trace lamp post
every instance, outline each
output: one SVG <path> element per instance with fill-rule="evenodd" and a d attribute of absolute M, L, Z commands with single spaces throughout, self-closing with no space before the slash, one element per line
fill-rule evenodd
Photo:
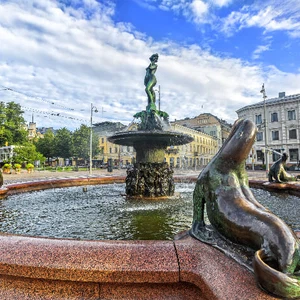
<path fill-rule="evenodd" d="M 160 108 L 161 96 L 160 89 L 160 85 L 157 87 L 159 88 L 154 90 L 158 92 L 158 109 L 160 112 Z"/>
<path fill-rule="evenodd" d="M 90 159 L 89 170 L 89 174 L 92 175 L 92 133 L 93 135 L 92 126 L 92 122 L 93 112 L 97 113 L 98 111 L 96 107 L 91 103 L 91 107 L 90 124 Z"/>
<path fill-rule="evenodd" d="M 158 86 L 158 90 L 159 100 L 158 98 L 159 102 L 159 112 L 160 110 L 160 106 L 161 98 L 160 89 L 160 85 Z"/>
<path fill-rule="evenodd" d="M 266 169 L 266 173 L 268 177 L 269 170 L 269 166 L 268 151 L 268 143 L 267 126 L 268 125 L 267 123 L 266 106 L 266 100 L 267 96 L 265 92 L 265 88 L 263 83 L 262 88 L 260 92 L 263 94 L 264 104 L 264 120 L 265 138 L 265 155 Z"/>

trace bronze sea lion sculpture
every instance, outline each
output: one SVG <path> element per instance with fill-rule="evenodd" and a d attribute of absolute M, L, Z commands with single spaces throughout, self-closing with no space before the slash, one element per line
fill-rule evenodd
<path fill-rule="evenodd" d="M 282 157 L 273 164 L 270 169 L 268 175 L 269 182 L 273 182 L 275 179 L 275 182 L 279 183 L 282 182 L 295 181 L 298 179 L 295 177 L 290 175 L 286 172 L 284 167 L 288 158 L 288 155 L 285 153 L 283 153 Z"/>
<path fill-rule="evenodd" d="M 193 224 L 190 233 L 195 237 L 203 241 L 207 241 L 207 233 L 205 229 L 204 214 L 205 202 L 208 218 L 214 229 L 227 239 L 235 243 L 244 245 L 256 250 L 253 262 L 255 276 L 259 284 L 266 290 L 281 297 L 292 298 L 300 298 L 300 252 L 299 240 L 289 226 L 278 217 L 270 212 L 256 200 L 249 188 L 247 174 L 245 170 L 245 162 L 254 142 L 256 134 L 256 128 L 252 121 L 240 119 L 236 122 L 227 140 L 214 158 L 200 174 L 197 181 L 193 196 L 194 208 Z"/>

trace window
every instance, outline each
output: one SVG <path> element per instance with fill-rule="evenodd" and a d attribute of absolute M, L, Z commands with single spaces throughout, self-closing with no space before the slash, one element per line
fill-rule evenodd
<path fill-rule="evenodd" d="M 256 139 L 258 141 L 262 141 L 263 139 L 263 132 L 257 132 Z"/>
<path fill-rule="evenodd" d="M 279 140 L 279 131 L 272 131 L 272 140 Z"/>
<path fill-rule="evenodd" d="M 109 153 L 112 153 L 112 148 L 109 148 Z"/>
<path fill-rule="evenodd" d="M 261 113 L 260 115 L 256 115 L 256 118 L 255 123 L 258 124 L 262 124 L 262 118 Z"/>
<path fill-rule="evenodd" d="M 289 130 L 289 139 L 297 139 L 297 133 L 296 129 L 291 129 L 293 130 Z"/>
<path fill-rule="evenodd" d="M 298 149 L 290 149 L 289 152 L 290 161 L 294 161 L 298 162 L 298 156 L 299 158 L 298 153 Z"/>
<path fill-rule="evenodd" d="M 103 139 L 102 137 L 101 142 L 104 143 L 104 138 Z"/>
<path fill-rule="evenodd" d="M 295 110 L 292 110 L 288 111 L 288 120 L 296 120 L 296 114 Z"/>
<path fill-rule="evenodd" d="M 115 153 L 118 153 L 118 149 L 119 148 L 115 147 Z"/>
<path fill-rule="evenodd" d="M 271 115 L 271 122 L 278 122 L 278 116 L 277 112 L 273 113 Z"/>
<path fill-rule="evenodd" d="M 263 161 L 264 159 L 264 155 L 262 151 L 261 150 L 257 150 L 256 153 L 257 161 Z"/>

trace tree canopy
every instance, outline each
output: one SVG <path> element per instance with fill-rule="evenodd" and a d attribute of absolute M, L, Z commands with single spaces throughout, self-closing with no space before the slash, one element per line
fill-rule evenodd
<path fill-rule="evenodd" d="M 87 126 L 82 124 L 80 128 L 74 131 L 73 136 L 73 141 L 74 149 L 73 156 L 77 158 L 79 158 L 88 159 L 90 154 L 90 128 Z M 97 135 L 93 132 L 92 135 L 92 157 L 93 157 L 99 153 L 98 140 L 99 140 Z"/>
<path fill-rule="evenodd" d="M 14 152 L 13 161 L 15 163 L 20 163 L 20 164 L 25 162 L 28 163 L 32 163 L 32 164 L 36 161 L 40 161 L 42 164 L 45 160 L 45 157 L 39 152 L 36 150 L 36 146 L 33 144 L 29 142 L 27 142 L 14 148 Z"/>
<path fill-rule="evenodd" d="M 38 151 L 44 155 L 48 160 L 49 162 L 50 158 L 51 158 L 55 157 L 54 140 L 54 134 L 52 130 L 47 130 L 43 138 L 39 138 L 36 142 L 35 144 Z"/>
<path fill-rule="evenodd" d="M 72 132 L 66 128 L 65 127 L 58 130 L 57 130 L 56 134 L 54 138 L 54 150 L 55 156 L 65 158 L 69 158 L 73 156 L 73 147 Z"/>
<path fill-rule="evenodd" d="M 27 141 L 28 137 L 25 121 L 23 117 L 23 112 L 20 105 L 16 103 L 12 102 L 5 103 L 0 101 L 0 146 L 21 144 Z"/>

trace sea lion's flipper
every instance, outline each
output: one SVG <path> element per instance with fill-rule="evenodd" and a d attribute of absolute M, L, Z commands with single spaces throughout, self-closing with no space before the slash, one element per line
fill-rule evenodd
<path fill-rule="evenodd" d="M 293 299 L 300 299 L 300 276 L 294 274 L 292 275 L 286 274 L 276 270 L 270 266 L 271 262 L 270 262 L 263 249 L 256 251 L 253 261 L 254 272 L 258 283 L 266 290 L 276 295 L 284 298 Z"/>
<path fill-rule="evenodd" d="M 204 226 L 205 226 L 204 219 L 205 199 L 205 187 L 203 183 L 198 183 L 198 181 L 194 190 L 193 197 L 194 210 L 193 215 L 193 223 L 199 223 L 199 226 L 203 225 Z"/>
<path fill-rule="evenodd" d="M 215 236 L 215 232 L 214 232 L 213 228 L 206 226 L 204 222 L 200 223 L 201 222 L 194 222 L 191 229 L 190 230 L 190 235 L 199 240 L 203 242 L 208 244 L 213 245 L 217 244 L 217 240 Z"/>
<path fill-rule="evenodd" d="M 207 227 L 204 221 L 205 199 L 205 185 L 203 182 L 199 181 L 196 185 L 193 195 L 194 207 L 194 215 L 193 213 L 194 218 L 192 227 L 190 231 L 190 233 L 192 236 L 205 243 L 211 244 L 215 244 L 216 242 L 214 237 L 213 236 L 213 229 Z"/>

